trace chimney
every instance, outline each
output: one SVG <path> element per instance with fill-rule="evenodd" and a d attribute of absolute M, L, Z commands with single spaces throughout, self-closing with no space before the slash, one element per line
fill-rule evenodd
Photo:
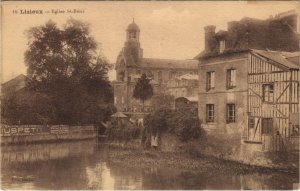
<path fill-rule="evenodd" d="M 215 36 L 215 31 L 216 27 L 212 25 L 207 25 L 209 26 L 204 27 L 205 35 L 205 51 L 210 52 L 212 52 L 216 46 L 217 44 Z"/>

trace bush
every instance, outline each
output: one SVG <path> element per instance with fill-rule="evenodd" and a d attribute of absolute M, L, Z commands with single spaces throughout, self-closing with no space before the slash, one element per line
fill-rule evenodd
<path fill-rule="evenodd" d="M 165 108 L 162 108 L 146 116 L 145 121 L 145 127 L 148 133 L 153 134 L 159 133 L 160 134 L 166 132 L 172 133 L 177 135 L 181 141 L 186 142 L 193 139 L 198 139 L 204 133 L 200 127 L 200 123 L 197 115 L 197 111 L 192 109 L 178 109 L 174 110 Z"/>
<path fill-rule="evenodd" d="M 118 124 L 113 124 L 112 126 L 107 128 L 105 133 L 107 137 L 108 140 L 124 141 L 128 141 L 133 139 L 137 139 L 140 138 L 141 134 L 141 128 L 140 128 L 135 125 L 128 122 L 122 126 L 116 125 Z"/>

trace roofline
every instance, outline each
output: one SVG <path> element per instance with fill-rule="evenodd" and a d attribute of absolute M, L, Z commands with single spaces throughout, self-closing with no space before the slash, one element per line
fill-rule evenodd
<path fill-rule="evenodd" d="M 7 81 L 2 83 L 1 85 L 4 85 L 12 81 L 18 77 L 20 76 L 24 76 L 26 80 L 27 79 L 28 81 L 29 78 L 24 74 L 20 74 L 11 79 Z"/>
<path fill-rule="evenodd" d="M 277 65 L 280 65 L 277 67 L 280 67 L 284 70 L 288 71 L 289 70 L 299 70 L 299 66 L 298 68 L 295 68 L 289 67 L 278 62 L 270 58 L 264 56 L 260 54 L 253 49 L 249 50 L 252 52 L 250 53 L 255 53 L 255 55 L 257 55 L 266 59 L 267 59 L 267 61 L 271 60 L 273 62 Z M 281 51 L 276 51 L 279 52 Z"/>
<path fill-rule="evenodd" d="M 225 49 L 225 52 L 220 54 L 215 54 L 204 56 L 198 58 L 198 60 L 204 60 L 206 59 L 219 57 L 231 55 L 235 54 L 240 53 L 250 52 L 252 50 L 250 49 L 243 49 L 241 50 L 230 50 L 226 51 Z"/>

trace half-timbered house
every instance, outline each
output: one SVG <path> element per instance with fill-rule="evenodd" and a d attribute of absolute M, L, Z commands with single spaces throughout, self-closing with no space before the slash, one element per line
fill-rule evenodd
<path fill-rule="evenodd" d="M 248 122 L 246 143 L 252 144 L 250 143 L 261 144 L 262 151 L 283 151 L 294 150 L 299 138 L 299 124 L 298 120 L 299 116 L 299 52 L 293 52 L 295 53 L 273 51 L 253 50 L 249 53 L 248 64 L 248 98 L 247 105 Z"/>

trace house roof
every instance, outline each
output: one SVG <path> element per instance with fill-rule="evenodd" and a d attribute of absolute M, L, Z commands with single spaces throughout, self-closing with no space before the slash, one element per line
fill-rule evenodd
<path fill-rule="evenodd" d="M 4 85 L 5 85 L 18 82 L 23 81 L 28 79 L 26 75 L 22 74 L 21 74 L 17 76 L 1 84 Z"/>
<path fill-rule="evenodd" d="M 140 58 L 139 64 L 141 67 L 148 68 L 166 68 L 183 69 L 187 69 L 196 70 L 198 66 L 198 60 L 191 59 L 189 60 L 184 60 L 166 59 L 148 58 L 142 58 L 141 60 Z"/>
<path fill-rule="evenodd" d="M 28 77 L 23 74 L 20 74 L 14 78 L 1 84 L 1 94 L 3 95 L 12 94 L 10 93 L 15 93 L 25 88 L 26 84 L 27 81 L 29 80 Z"/>
<path fill-rule="evenodd" d="M 299 52 L 288 52 L 272 51 L 260 50 L 252 49 L 253 52 L 263 57 L 274 61 L 290 69 L 299 69 Z"/>

